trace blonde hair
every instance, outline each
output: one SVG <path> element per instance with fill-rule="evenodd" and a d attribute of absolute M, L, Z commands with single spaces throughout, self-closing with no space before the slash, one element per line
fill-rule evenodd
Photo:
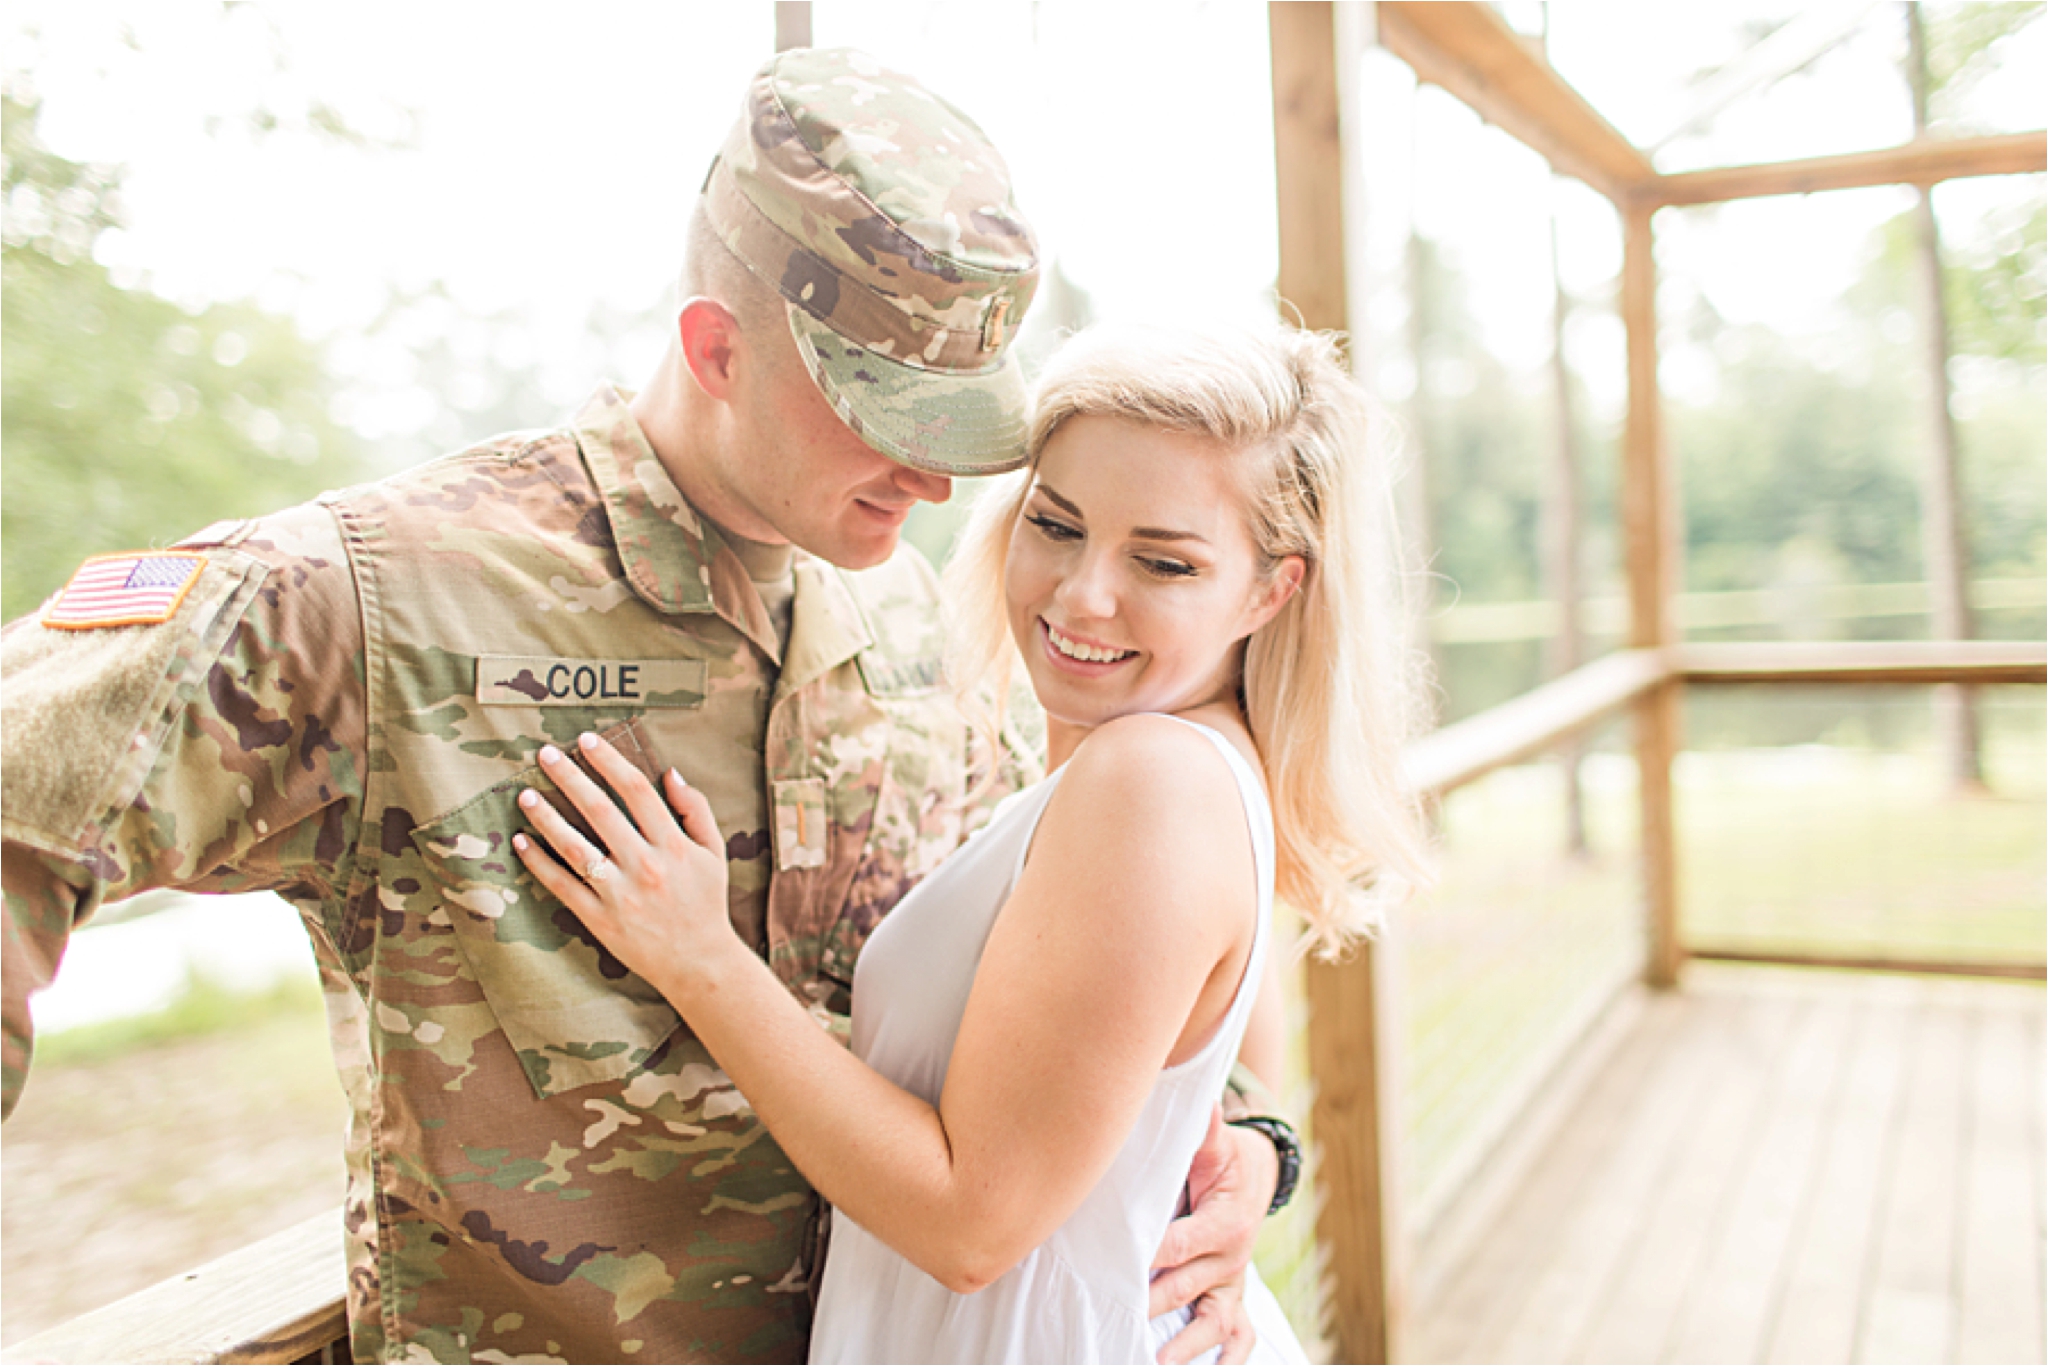
<path fill-rule="evenodd" d="M 1334 337 L 1291 330 L 1237 333 L 1098 328 L 1076 336 L 1054 356 L 1038 384 L 1026 471 L 979 500 L 946 575 L 950 618 L 948 671 L 964 700 L 1005 696 L 1017 659 L 1004 608 L 1003 573 L 1007 547 L 1046 442 L 1068 421 L 1079 416 L 1112 416 L 1213 438 L 1239 459 L 1249 527 L 1268 575 L 1288 556 L 1300 556 L 1307 569 L 1298 592 L 1249 640 L 1240 688 L 1249 729 L 1263 761 L 1275 815 L 1278 895 L 1304 915 L 1306 947 L 1329 959 L 1381 927 L 1385 910 L 1433 878 L 1419 805 L 1402 783 L 1399 753 L 1420 715 L 1421 666 L 1411 649 L 1383 422 L 1344 366 Z"/>

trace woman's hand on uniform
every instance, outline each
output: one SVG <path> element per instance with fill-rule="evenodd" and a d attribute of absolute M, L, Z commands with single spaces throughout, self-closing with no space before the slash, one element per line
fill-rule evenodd
<path fill-rule="evenodd" d="M 578 739 L 582 754 L 624 803 L 624 810 L 559 749 L 545 745 L 538 756 L 544 772 L 579 810 L 603 843 L 597 847 L 533 789 L 521 793 L 518 805 L 546 846 L 520 833 L 513 836 L 514 849 L 539 882 L 563 902 L 622 963 L 673 998 L 691 985 L 690 970 L 713 961 L 719 949 L 740 944 L 729 923 L 725 850 L 707 800 L 670 767 L 662 777 L 667 799 L 608 742 L 587 732 Z"/>

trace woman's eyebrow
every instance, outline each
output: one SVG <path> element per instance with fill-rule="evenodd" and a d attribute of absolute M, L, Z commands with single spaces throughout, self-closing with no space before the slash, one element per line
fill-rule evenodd
<path fill-rule="evenodd" d="M 1078 506 L 1052 489 L 1052 488 L 1041 480 L 1036 485 L 1036 490 L 1068 514 L 1081 519 L 1084 515 Z"/>
<path fill-rule="evenodd" d="M 1132 529 L 1131 535 L 1137 539 L 1174 542 L 1187 541 L 1207 545 L 1206 538 L 1194 532 L 1142 526 Z"/>
<path fill-rule="evenodd" d="M 1131 535 L 1136 539 L 1172 542 L 1189 541 L 1207 545 L 1206 538 L 1194 532 L 1155 527 L 1141 526 L 1132 529 Z M 1076 519 L 1084 519 L 1080 508 L 1041 480 L 1035 486 L 1036 490 L 1061 509 Z"/>

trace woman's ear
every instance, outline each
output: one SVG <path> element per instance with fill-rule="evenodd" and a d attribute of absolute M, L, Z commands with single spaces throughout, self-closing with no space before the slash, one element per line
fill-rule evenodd
<path fill-rule="evenodd" d="M 1305 577 L 1307 564 L 1301 555 L 1289 555 L 1282 558 L 1255 601 L 1253 612 L 1253 630 L 1262 627 L 1272 619 L 1299 589 Z"/>

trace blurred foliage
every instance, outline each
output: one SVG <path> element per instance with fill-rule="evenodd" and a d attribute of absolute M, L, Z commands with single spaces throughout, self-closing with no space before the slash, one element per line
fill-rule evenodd
<path fill-rule="evenodd" d="M 1961 228 L 1941 219 L 1943 242 L 1943 295 L 1948 315 L 1951 354 L 2040 366 L 2048 356 L 2048 250 L 2048 203 L 2036 199 L 2028 204 L 2008 204 Z M 1875 262 L 1858 289 L 1858 305 L 1868 313 L 1911 309 L 1917 297 L 1916 276 L 1919 245 L 1911 211 L 1890 219 L 1878 233 Z M 1935 202 L 1939 219 L 1942 197 L 1937 189 Z"/>
<path fill-rule="evenodd" d="M 100 234 L 120 224 L 117 170 L 69 162 L 43 146 L 37 134 L 37 104 L 4 95 L 4 238 L 0 238 L 0 423 L 0 613 L 10 620 L 36 607 L 87 554 L 167 544 L 216 520 L 269 511 L 362 477 L 361 443 L 329 416 L 331 390 L 319 352 L 288 321 L 243 304 L 217 304 L 194 314 L 145 290 L 122 288 L 91 255 Z"/>
<path fill-rule="evenodd" d="M 1753 588 L 1806 577 L 1828 582 L 1899 582 L 1919 577 L 1919 488 L 1914 464 L 1917 409 L 1912 391 L 1821 368 L 1767 328 L 1726 329 L 1719 338 L 1720 394 L 1712 405 L 1669 404 L 1688 541 L 1687 587 L 1699 590 Z"/>
<path fill-rule="evenodd" d="M 1543 595 L 1540 553 L 1542 483 L 1556 436 L 1556 401 L 1549 372 L 1514 374 L 1486 349 L 1464 276 L 1436 243 L 1417 241 L 1411 277 L 1421 324 L 1413 421 L 1428 464 L 1431 571 L 1439 578 L 1435 597 L 1441 606 L 1460 600 L 1487 602 L 1532 599 Z M 1611 569 L 1616 433 L 1599 428 L 1585 393 L 1576 392 L 1572 403 L 1580 462 L 1582 523 L 1593 543 L 1583 558 L 1588 585 L 1601 583 Z"/>
<path fill-rule="evenodd" d="M 1963 3 L 1924 7 L 1930 92 L 1930 121 L 1941 131 L 1940 125 L 1958 121 L 1961 107 L 1977 84 L 1998 69 L 2003 45 L 2048 11 L 2048 5 L 2038 1 L 2015 3 L 1967 0 Z"/>

